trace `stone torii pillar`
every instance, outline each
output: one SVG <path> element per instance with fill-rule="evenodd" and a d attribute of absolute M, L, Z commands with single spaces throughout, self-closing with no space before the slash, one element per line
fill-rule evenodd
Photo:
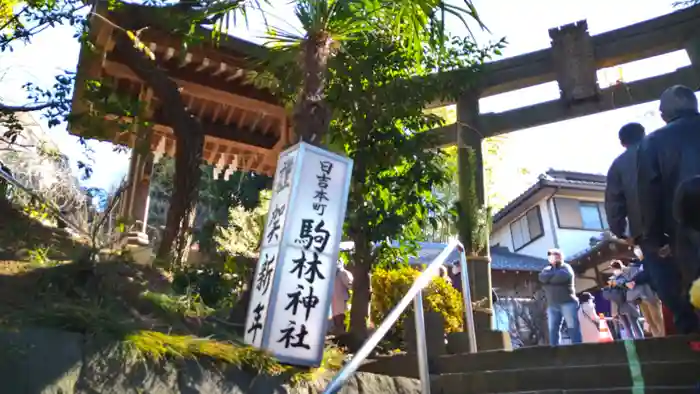
<path fill-rule="evenodd" d="M 457 102 L 457 131 L 459 198 L 461 207 L 480 207 L 485 209 L 487 203 L 484 174 L 482 144 L 484 139 L 479 130 L 479 91 L 472 91 L 459 98 Z M 490 258 L 489 234 L 486 234 L 484 256 L 468 258 L 468 266 L 472 301 L 487 300 L 482 306 L 491 312 L 475 311 L 474 316 L 478 351 L 511 349 L 509 333 L 494 331 L 491 269 Z M 467 249 L 467 256 L 470 252 L 469 248 L 470 230 L 461 219 L 459 225 L 459 233 L 460 239 Z M 471 200 L 476 199 L 476 204 Z"/>

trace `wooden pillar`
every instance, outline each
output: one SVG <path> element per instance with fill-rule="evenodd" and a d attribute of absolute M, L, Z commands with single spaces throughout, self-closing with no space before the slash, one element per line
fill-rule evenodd
<path fill-rule="evenodd" d="M 137 136 L 131 156 L 128 178 L 128 186 L 123 196 L 121 214 L 127 220 L 130 225 L 127 230 L 126 234 L 126 242 L 130 244 L 136 244 L 145 246 L 149 244 L 149 240 L 146 233 L 150 198 L 150 181 L 153 170 L 155 158 L 154 153 L 150 151 L 152 131 L 137 132 Z"/>
<path fill-rule="evenodd" d="M 460 205 L 464 210 L 468 207 L 484 207 L 486 203 L 486 194 L 484 176 L 482 145 L 482 140 L 479 130 L 479 116 L 478 95 L 476 92 L 460 98 L 457 103 L 458 125 L 457 145 L 458 149 L 458 172 Z M 483 306 L 492 309 L 492 288 L 489 252 L 487 246 L 485 259 L 469 261 L 469 272 L 472 301 L 487 299 L 487 304 Z M 490 314 L 483 312 L 475 312 L 475 325 L 477 330 L 493 330 L 493 322 Z M 466 227 L 461 219 L 459 229 L 461 242 L 469 249 L 470 230 Z M 477 200 L 475 206 L 473 199 Z"/>

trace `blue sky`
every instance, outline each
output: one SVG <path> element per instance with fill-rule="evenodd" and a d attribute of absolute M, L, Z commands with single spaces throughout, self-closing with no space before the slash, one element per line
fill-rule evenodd
<path fill-rule="evenodd" d="M 478 31 L 477 38 L 481 43 L 506 37 L 509 43 L 503 54 L 507 57 L 549 47 L 548 29 L 587 18 L 590 33 L 594 35 L 648 19 L 673 11 L 672 0 L 593 0 L 583 1 L 537 0 L 524 1 L 508 0 L 475 0 L 477 8 L 493 36 Z M 636 121 L 642 123 L 650 130 L 663 125 L 657 114 L 658 102 L 647 104 L 512 133 L 505 147 L 502 166 L 525 167 L 535 174 L 551 168 L 604 173 L 615 156 L 621 152 L 617 139 L 617 131 L 625 122 Z M 24 96 L 20 86 L 28 80 L 43 85 L 51 85 L 54 75 L 62 69 L 74 69 L 78 55 L 78 46 L 72 37 L 73 29 L 69 27 L 59 27 L 46 31 L 36 38 L 32 45 L 0 55 L 0 95 L 4 101 L 22 103 Z M 91 186 L 108 188 L 123 177 L 127 170 L 128 153 L 113 153 L 111 144 L 91 142 L 95 157 L 93 177 L 85 183 Z M 497 112 L 557 98 L 558 92 L 555 82 L 481 100 L 481 112 Z M 624 80 L 631 81 L 664 73 L 689 64 L 687 55 L 683 52 L 629 64 L 621 68 Z M 266 13 L 270 25 L 290 30 L 296 26 L 288 1 L 273 0 L 275 6 Z M 59 147 L 74 160 L 82 158 L 82 150 L 63 125 L 49 130 Z M 238 26 L 233 33 L 243 38 L 262 43 L 262 31 Z M 600 86 L 607 86 L 618 78 L 620 70 L 612 69 L 599 71 Z M 449 27 L 454 34 L 463 35 L 468 33 L 457 23 L 451 23 Z M 262 25 L 259 15 L 252 15 L 250 26 Z M 508 196 L 520 191 L 504 186 L 503 193 Z"/>

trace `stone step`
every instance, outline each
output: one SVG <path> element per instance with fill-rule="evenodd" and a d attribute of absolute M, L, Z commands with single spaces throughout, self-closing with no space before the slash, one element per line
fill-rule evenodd
<path fill-rule="evenodd" d="M 518 369 L 524 366 L 535 367 L 591 365 L 627 363 L 627 355 L 624 342 L 600 344 L 584 344 L 558 347 L 540 346 L 523 348 L 512 351 L 489 351 L 472 354 L 446 355 L 430 360 L 430 374 L 474 372 L 478 371 Z M 700 341 L 700 336 L 673 336 L 664 338 L 652 338 L 633 342 L 640 362 L 665 361 L 700 360 L 700 352 L 693 351 L 690 345 L 691 341 Z M 388 375 L 418 378 L 418 373 L 416 356 L 411 354 L 400 354 L 396 355 L 379 357 L 365 363 L 359 371 Z"/>
<path fill-rule="evenodd" d="M 673 394 L 700 394 L 700 390 L 694 386 L 680 387 L 658 386 L 651 387 L 645 386 L 641 392 L 635 388 L 629 387 L 606 388 L 598 389 L 570 390 L 553 390 L 531 391 L 522 391 L 506 393 L 501 394 L 590 394 L 642 394 L 664 394 L 668 393 Z"/>
<path fill-rule="evenodd" d="M 524 364 L 529 367 L 568 366 L 627 363 L 627 352 L 623 341 L 618 342 L 599 344 L 584 344 L 554 347 L 544 346 L 523 348 L 508 352 L 504 351 L 495 351 L 472 354 L 449 355 L 439 357 L 433 360 L 431 373 L 453 373 L 492 370 L 501 370 L 521 368 Z M 651 338 L 643 340 L 634 341 L 635 348 L 640 362 L 660 361 L 700 360 L 700 352 L 694 351 L 689 344 L 693 341 L 700 340 L 700 336 L 673 336 L 664 338 Z"/>
<path fill-rule="evenodd" d="M 527 367 L 516 369 L 443 374 L 431 377 L 432 394 L 499 394 L 523 392 L 570 392 L 577 389 L 579 394 L 607 388 L 633 387 L 629 363 L 618 364 L 606 364 L 571 366 L 557 366 L 533 368 Z M 700 360 L 674 361 L 647 362 L 640 364 L 645 386 L 652 387 L 676 387 L 685 389 L 696 386 L 700 381 Z"/>

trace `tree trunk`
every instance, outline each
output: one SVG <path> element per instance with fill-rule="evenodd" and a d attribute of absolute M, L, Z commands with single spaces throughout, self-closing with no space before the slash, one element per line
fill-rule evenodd
<path fill-rule="evenodd" d="M 174 184 L 174 189 L 170 201 L 165 230 L 158 252 L 158 257 L 164 259 L 175 258 L 177 263 L 184 257 L 198 195 L 201 176 L 200 164 L 203 158 L 204 133 L 200 123 L 196 117 L 189 112 L 180 94 L 178 85 L 168 77 L 167 72 L 158 68 L 156 63 L 149 59 L 140 51 L 125 36 L 118 39 L 116 49 L 124 55 L 125 62 L 153 91 L 155 96 L 159 98 L 163 107 L 167 109 L 169 126 L 173 129 L 176 139 L 176 146 Z"/>
<path fill-rule="evenodd" d="M 294 112 L 294 129 L 301 141 L 320 146 L 323 138 L 327 133 L 330 125 L 330 111 L 325 100 L 325 89 L 327 66 L 330 55 L 330 39 L 325 33 L 305 40 L 302 44 L 302 53 L 301 66 L 304 78 L 302 90 L 296 104 Z"/>
<path fill-rule="evenodd" d="M 355 244 L 355 252 L 353 255 L 353 263 L 351 269 L 353 276 L 352 295 L 350 321 L 350 332 L 357 337 L 364 339 L 367 335 L 367 324 L 370 301 L 371 301 L 370 280 L 370 269 L 372 261 L 371 249 L 371 245 L 362 239 L 352 239 Z"/>
<path fill-rule="evenodd" d="M 187 152 L 182 159 L 176 152 L 175 189 L 171 197 L 163 238 L 158 251 L 158 257 L 164 259 L 172 259 L 172 267 L 181 267 L 187 260 L 192 240 L 192 228 L 195 220 L 197 199 L 199 190 L 198 185 L 193 186 L 189 180 L 196 176 L 191 165 L 194 155 Z M 177 171 L 177 165 L 180 161 L 184 162 L 186 167 L 181 171 Z M 179 194 L 178 190 L 185 190 Z M 201 161 L 201 152 L 198 159 Z M 183 173 L 188 175 L 181 176 Z M 199 170 L 199 164 L 196 169 Z M 173 208 L 176 203 L 177 207 Z"/>

